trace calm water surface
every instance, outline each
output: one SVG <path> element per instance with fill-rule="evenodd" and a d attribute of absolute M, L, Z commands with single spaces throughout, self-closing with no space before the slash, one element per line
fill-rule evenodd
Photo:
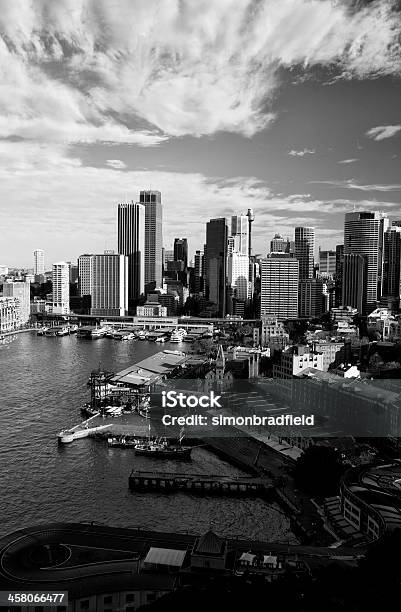
<path fill-rule="evenodd" d="M 134 456 L 133 451 L 108 448 L 104 442 L 88 439 L 77 441 L 67 446 L 57 445 L 56 433 L 81 421 L 80 406 L 90 398 L 86 383 L 91 370 L 98 367 L 118 371 L 160 350 L 158 344 L 147 342 L 118 342 L 106 338 L 93 341 L 79 340 L 74 336 L 55 338 L 38 337 L 33 333 L 23 333 L 0 343 L 0 535 L 28 525 L 52 521 L 93 521 L 109 525 L 146 528 L 167 531 L 200 533 L 211 526 L 222 535 L 250 537 L 273 540 L 293 540 L 288 521 L 275 505 L 268 505 L 261 500 L 206 497 L 202 498 L 183 495 L 131 494 L 128 489 L 128 476 L 133 467 L 145 470 L 155 468 L 155 460 Z M 185 464 L 185 471 L 231 475 L 242 474 L 239 470 L 222 461 L 202 448 L 193 450 L 193 462 Z M 166 461 L 161 469 L 168 471 L 183 471 L 181 462 Z"/>

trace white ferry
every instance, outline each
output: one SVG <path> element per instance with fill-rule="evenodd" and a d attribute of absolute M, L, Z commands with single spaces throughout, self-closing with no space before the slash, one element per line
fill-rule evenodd
<path fill-rule="evenodd" d="M 187 334 L 186 330 L 182 328 L 177 328 L 172 334 L 170 340 L 171 343 L 178 343 L 182 342 L 184 338 Z"/>

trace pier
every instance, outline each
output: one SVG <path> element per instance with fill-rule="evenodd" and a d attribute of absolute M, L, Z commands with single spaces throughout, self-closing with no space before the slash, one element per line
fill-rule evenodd
<path fill-rule="evenodd" d="M 168 493 L 179 492 L 185 492 L 190 494 L 213 495 L 256 496 L 266 498 L 274 490 L 270 481 L 265 479 L 246 476 L 230 477 L 231 476 L 195 474 L 143 471 L 137 471 L 133 470 L 129 478 L 129 487 L 131 491 L 155 491 Z"/>

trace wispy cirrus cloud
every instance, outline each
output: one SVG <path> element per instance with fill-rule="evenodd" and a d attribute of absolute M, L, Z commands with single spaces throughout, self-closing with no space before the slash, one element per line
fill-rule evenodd
<path fill-rule="evenodd" d="M 301 150 L 297 150 L 293 149 L 288 152 L 288 155 L 295 157 L 303 157 L 306 155 L 314 155 L 315 153 L 315 149 L 309 149 L 305 148 Z"/>
<path fill-rule="evenodd" d="M 340 164 L 351 164 L 356 162 L 360 160 L 357 158 L 347 158 L 349 159 L 344 159 L 337 162 Z"/>
<path fill-rule="evenodd" d="M 395 1 L 379 0 L 362 7 L 345 1 L 317 0 L 198 0 L 114 0 L 2 0 L 0 19 L 0 118 L 0 136 L 66 142 L 121 142 L 153 147 L 169 137 L 210 135 L 222 130 L 250 136 L 266 127 L 274 118 L 273 98 L 280 81 L 280 70 L 301 67 L 306 73 L 317 66 L 331 67 L 338 78 L 365 78 L 401 73 L 399 36 L 401 28 Z"/>
<path fill-rule="evenodd" d="M 376 141 L 380 141 L 389 138 L 393 137 L 401 131 L 401 124 L 399 125 L 391 125 L 377 126 L 372 128 L 366 132 L 366 136 Z"/>
<path fill-rule="evenodd" d="M 329 180 L 313 181 L 309 181 L 310 184 L 319 184 L 339 188 L 353 190 L 365 191 L 366 192 L 371 191 L 388 192 L 397 191 L 401 191 L 401 184 L 363 184 L 357 183 L 353 178 L 348 180 Z"/>

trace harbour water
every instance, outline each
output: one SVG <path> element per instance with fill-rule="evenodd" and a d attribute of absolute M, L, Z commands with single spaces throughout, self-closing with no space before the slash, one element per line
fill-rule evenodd
<path fill-rule="evenodd" d="M 147 470 L 155 468 L 154 460 L 135 456 L 131 450 L 109 449 L 104 442 L 87 438 L 62 447 L 57 444 L 56 433 L 81 421 L 80 406 L 90 398 L 86 382 L 91 371 L 99 366 L 116 372 L 164 348 L 178 349 L 177 344 L 171 346 L 139 341 L 119 342 L 107 338 L 91 341 L 78 339 L 74 336 L 50 338 L 37 337 L 34 333 L 25 333 L 0 341 L 0 535 L 28 525 L 54 521 L 91 521 L 114 526 L 137 527 L 166 531 L 200 533 L 212 526 L 219 534 L 277 541 L 294 541 L 287 519 L 276 505 L 253 499 L 194 497 L 181 494 L 174 495 L 129 493 L 128 476 L 133 468 Z M 233 476 L 243 473 L 202 448 L 195 448 L 193 452 L 193 462 L 185 464 L 185 471 Z M 183 471 L 182 462 L 164 461 L 160 469 L 167 471 Z"/>

